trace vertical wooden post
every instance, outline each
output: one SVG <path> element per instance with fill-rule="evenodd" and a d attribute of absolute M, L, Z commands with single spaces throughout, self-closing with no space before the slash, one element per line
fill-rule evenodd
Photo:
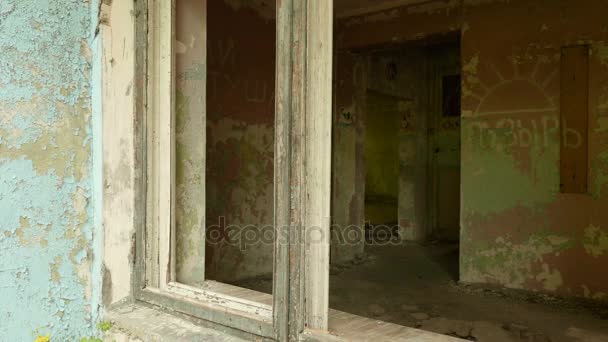
<path fill-rule="evenodd" d="M 306 91 L 305 166 L 306 206 L 305 216 L 306 240 L 306 300 L 307 326 L 312 329 L 326 330 L 328 326 L 329 259 L 330 226 L 331 174 L 331 145 L 332 99 L 333 27 L 333 0 L 309 0 L 307 11 Z"/>
<path fill-rule="evenodd" d="M 276 238 L 275 252 L 274 254 L 273 311 L 275 330 L 278 341 L 287 341 L 289 337 L 289 293 L 290 279 L 295 278 L 295 274 L 299 274 L 296 269 L 292 270 L 290 261 L 291 221 L 292 206 L 291 185 L 293 165 L 291 149 L 291 142 L 292 112 L 291 108 L 292 98 L 292 78 L 293 60 L 292 56 L 293 36 L 293 0 L 285 0 L 277 2 L 276 49 L 276 62 L 275 85 L 276 92 L 275 103 L 274 196 L 274 222 Z"/>
<path fill-rule="evenodd" d="M 135 229 L 135 259 L 132 265 L 133 269 L 131 283 L 131 292 L 134 298 L 138 298 L 147 281 L 154 285 L 158 283 L 157 278 L 152 273 L 151 267 L 145 266 L 152 264 L 150 249 L 145 237 L 146 228 L 148 199 L 147 200 L 146 186 L 148 171 L 147 154 L 149 147 L 147 140 L 147 118 L 145 110 L 148 96 L 148 86 L 147 82 L 148 70 L 148 58 L 150 54 L 148 50 L 149 4 L 147 0 L 134 3 L 135 12 L 140 13 L 135 19 L 135 49 L 134 54 L 135 60 L 133 74 L 135 79 L 133 86 L 134 112 L 134 131 L 133 142 L 134 150 L 133 163 L 134 167 L 133 200 L 133 222 Z"/>
<path fill-rule="evenodd" d="M 175 38 L 174 19 L 175 0 L 161 1 L 159 10 L 160 30 L 159 45 L 160 49 L 159 74 L 159 109 L 159 152 L 161 157 L 168 157 L 169 163 L 161 163 L 159 167 L 160 184 L 159 227 L 159 254 L 160 288 L 165 289 L 169 282 L 173 281 L 174 259 L 172 255 L 174 251 L 174 237 L 175 217 L 174 213 L 175 201 L 174 191 L 175 179 L 175 80 L 174 36 Z"/>
<path fill-rule="evenodd" d="M 284 0 L 277 3 L 277 68 L 275 176 L 275 222 L 278 238 L 276 257 L 288 254 L 287 264 L 277 263 L 275 277 L 275 324 L 279 341 L 297 341 L 304 328 L 327 329 L 329 271 L 331 152 L 331 128 L 333 29 L 333 0 Z"/>

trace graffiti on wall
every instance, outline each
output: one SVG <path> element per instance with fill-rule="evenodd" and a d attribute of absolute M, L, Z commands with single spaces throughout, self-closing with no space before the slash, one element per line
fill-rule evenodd
<path fill-rule="evenodd" d="M 501 152 L 507 148 L 547 148 L 551 146 L 560 139 L 563 146 L 567 148 L 576 149 L 581 147 L 583 143 L 583 137 L 582 133 L 575 129 L 569 127 L 567 121 L 563 120 L 560 127 L 560 121 L 556 113 L 537 116 L 523 115 L 511 115 L 507 114 L 497 118 L 491 118 L 469 119 L 466 126 L 469 130 L 468 135 L 474 145 L 486 149 L 493 149 Z"/>
<path fill-rule="evenodd" d="M 178 75 L 178 81 L 196 81 L 207 80 L 208 94 L 210 99 L 215 99 L 228 92 L 234 97 L 237 97 L 249 103 L 266 104 L 274 107 L 274 84 L 270 84 L 267 79 L 262 79 L 263 73 L 259 78 L 245 73 L 236 66 L 243 66 L 237 59 L 238 55 L 235 46 L 235 39 L 229 38 L 225 39 L 210 40 L 208 52 L 208 70 L 205 70 L 205 65 L 202 63 L 193 63 Z"/>
<path fill-rule="evenodd" d="M 479 62 L 475 56 L 464 69 L 470 72 L 467 76 L 468 87 L 463 92 L 475 109 L 472 115 L 465 115 L 465 133 L 472 145 L 497 151 L 505 151 L 512 148 L 547 148 L 560 144 L 566 148 L 575 149 L 583 146 L 585 132 L 581 132 L 569 126 L 567 120 L 560 119 L 560 110 L 555 92 L 556 85 L 559 81 L 559 69 L 553 68 L 541 72 L 542 66 L 538 61 L 528 73 L 520 72 L 520 66 L 513 64 L 513 70 L 501 71 L 495 66 L 490 64 L 484 67 L 496 82 L 492 85 L 487 85 L 476 76 Z M 519 101 L 505 100 L 515 98 Z M 506 78 L 505 74 L 511 75 Z"/>

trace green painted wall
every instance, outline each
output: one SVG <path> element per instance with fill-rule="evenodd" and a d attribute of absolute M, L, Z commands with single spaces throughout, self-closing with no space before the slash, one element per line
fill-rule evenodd
<path fill-rule="evenodd" d="M 592 252 L 600 249 L 608 226 L 608 184 L 605 177 L 607 168 L 608 132 L 601 124 L 608 115 L 606 81 L 608 76 L 605 49 L 607 23 L 603 14 L 608 10 L 606 2 L 589 0 L 584 2 L 564 1 L 558 6 L 549 0 L 533 4 L 522 1 L 499 3 L 469 8 L 464 23 L 468 29 L 463 33 L 463 75 L 462 220 L 461 276 L 463 281 L 501 284 L 509 287 L 549 291 L 592 298 L 606 298 L 608 291 L 608 275 L 603 271 L 608 263 L 608 254 Z M 570 136 L 560 135 L 560 131 L 568 132 L 567 122 L 560 121 L 560 73 L 561 47 L 581 40 L 590 44 L 590 74 L 589 113 L 581 111 L 580 115 L 588 115 L 589 132 L 571 132 Z M 562 147 L 589 154 L 589 188 L 586 194 L 560 193 L 560 151 Z M 588 136 L 589 148 L 585 150 L 567 142 L 572 136 Z M 516 21 L 516 25 L 505 31 L 503 26 Z"/>

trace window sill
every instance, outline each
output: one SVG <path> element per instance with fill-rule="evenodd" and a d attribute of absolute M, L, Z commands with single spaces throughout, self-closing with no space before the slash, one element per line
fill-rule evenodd
<path fill-rule="evenodd" d="M 113 308 L 106 313 L 104 320 L 112 323 L 112 329 L 105 334 L 104 341 L 117 342 L 164 341 L 202 341 L 225 342 L 244 342 L 245 340 L 211 328 L 205 327 L 206 323 L 195 319 L 180 315 L 171 313 L 142 304 L 134 304 L 128 303 Z"/>
<path fill-rule="evenodd" d="M 113 308 L 106 313 L 104 320 L 112 322 L 112 329 L 105 334 L 104 341 L 108 342 L 189 341 L 236 342 L 245 342 L 251 339 L 245 339 L 208 327 L 209 323 L 188 316 L 162 310 L 143 303 L 132 304 L 126 303 Z M 456 338 L 366 318 L 330 309 L 330 332 L 307 330 L 302 336 L 301 341 L 308 342 L 378 341 L 387 340 L 409 342 L 458 342 L 463 340 Z"/>

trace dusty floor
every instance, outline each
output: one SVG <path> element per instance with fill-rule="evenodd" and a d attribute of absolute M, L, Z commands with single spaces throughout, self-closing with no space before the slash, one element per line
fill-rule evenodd
<path fill-rule="evenodd" d="M 460 285 L 456 283 L 458 269 L 457 258 L 457 246 L 433 244 L 425 246 L 410 244 L 401 246 L 368 247 L 366 257 L 351 265 L 333 267 L 330 282 L 330 308 L 368 317 L 481 342 L 523 341 L 530 342 L 552 342 L 571 341 L 608 342 L 608 306 L 595 303 L 567 301 L 544 295 Z M 261 291 L 270 291 L 271 281 L 258 279 L 239 285 Z"/>

